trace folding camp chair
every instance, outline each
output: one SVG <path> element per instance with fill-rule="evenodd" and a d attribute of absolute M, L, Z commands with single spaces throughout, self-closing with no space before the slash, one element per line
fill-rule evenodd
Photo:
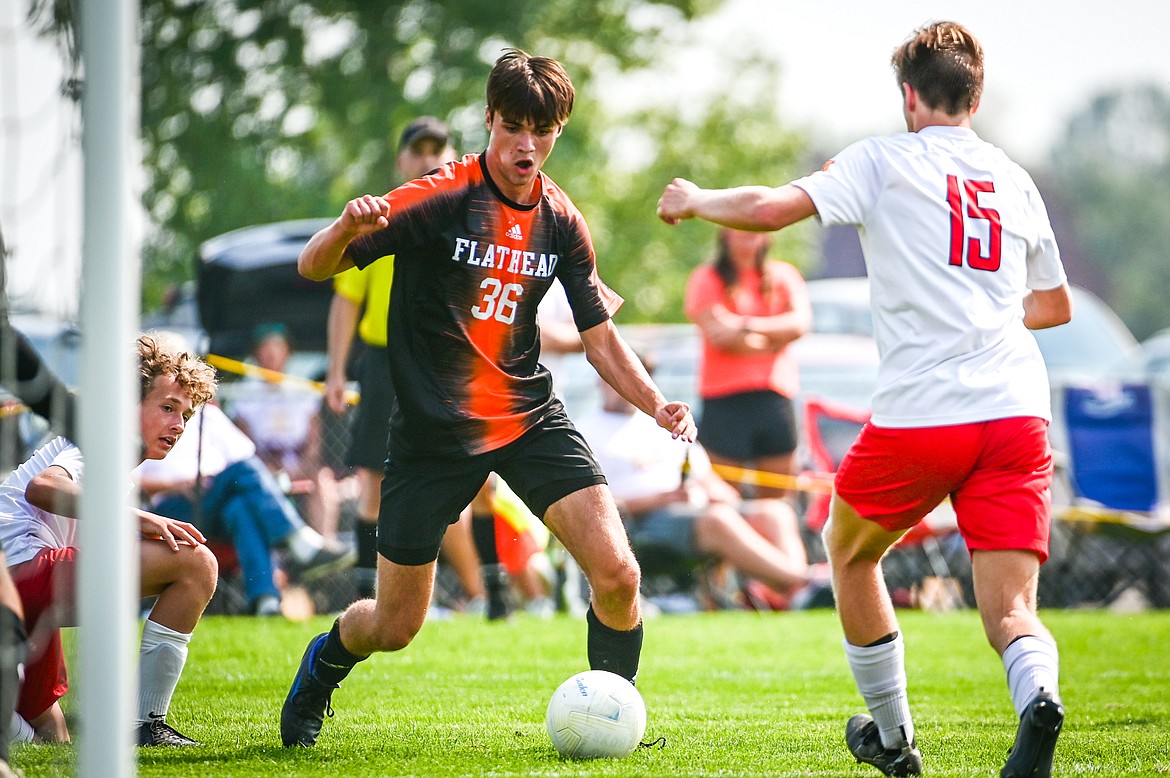
<path fill-rule="evenodd" d="M 1125 593 L 1136 589 L 1154 607 L 1170 607 L 1170 507 L 1166 503 L 1167 424 L 1167 391 L 1144 383 L 1071 384 L 1055 390 L 1056 423 L 1049 429 L 1057 463 L 1054 484 L 1054 518 L 1051 558 L 1041 579 L 1043 598 L 1056 605 L 1112 604 Z"/>
<path fill-rule="evenodd" d="M 973 600 L 969 556 L 956 528 L 953 511 L 947 501 L 906 534 L 883 560 L 883 573 L 896 603 L 943 609 L 962 605 L 966 600 Z M 803 453 L 813 475 L 830 475 L 835 472 L 871 414 L 870 410 L 816 397 L 806 397 L 803 406 Z M 813 492 L 808 495 L 804 524 L 809 534 L 806 542 L 823 560 L 823 552 L 819 544 L 819 534 L 828 518 L 830 494 Z"/>

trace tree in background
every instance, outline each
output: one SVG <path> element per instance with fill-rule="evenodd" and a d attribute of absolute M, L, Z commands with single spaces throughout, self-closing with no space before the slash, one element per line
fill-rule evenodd
<path fill-rule="evenodd" d="M 603 147 L 598 158 L 609 162 L 602 168 L 584 169 L 588 181 L 582 181 L 580 164 L 573 185 L 576 199 L 589 218 L 605 280 L 627 298 L 629 310 L 619 311 L 619 321 L 683 321 L 682 298 L 691 269 L 714 255 L 716 227 L 694 220 L 669 229 L 653 216 L 664 185 L 678 175 L 708 187 L 730 186 L 745 180 L 761 185 L 777 186 L 820 166 L 822 160 L 806 160 L 805 143 L 800 133 L 785 131 L 776 116 L 775 95 L 777 91 L 774 65 L 755 60 L 733 69 L 740 78 L 750 71 L 763 78 L 755 88 L 731 89 L 695 111 L 691 119 L 675 110 L 651 106 L 615 119 L 611 117 L 601 137 Z M 816 262 L 818 230 L 811 224 L 778 235 L 771 253 L 809 272 Z M 645 150 L 631 160 L 619 153 L 631 147 Z"/>
<path fill-rule="evenodd" d="M 549 173 L 571 191 L 593 226 L 603 272 L 629 299 L 625 320 L 681 319 L 682 283 L 713 239 L 702 230 L 662 230 L 652 215 L 657 196 L 671 175 L 693 176 L 708 185 L 742 179 L 745 170 L 758 171 L 761 184 L 790 179 L 800 143 L 778 131 L 774 111 L 775 79 L 763 63 L 745 63 L 736 77 L 737 93 L 683 117 L 675 106 L 663 105 L 613 116 L 604 92 L 622 89 L 625 74 L 651 67 L 694 18 L 717 7 L 720 0 L 521 1 L 502 3 L 495 0 L 368 2 L 361 0 L 141 0 L 142 130 L 146 187 L 143 200 L 151 225 L 145 248 L 144 307 L 155 307 L 166 289 L 193 276 L 198 244 L 211 237 L 242 226 L 335 213 L 355 192 L 383 192 L 392 185 L 396 134 L 412 117 L 426 112 L 450 122 L 461 151 L 478 151 L 485 143 L 482 88 L 485 74 L 505 45 L 560 58 L 578 86 L 578 103 Z M 34 22 L 63 42 L 76 63 L 70 0 L 30 0 Z M 623 140 L 636 136 L 644 152 L 631 161 Z M 675 105 L 689 98 L 677 93 Z"/>
<path fill-rule="evenodd" d="M 1166 305 L 1165 290 L 1170 287 L 1170 264 L 1167 260 L 1170 243 L 1170 94 L 1160 86 L 1148 85 L 1105 92 L 1092 99 L 1085 109 L 1071 119 L 1062 139 L 1054 147 L 1049 175 L 1057 207 L 1063 214 L 1079 255 L 1105 283 L 1099 294 L 1112 306 L 1140 340 L 1170 325 L 1170 306 Z"/>

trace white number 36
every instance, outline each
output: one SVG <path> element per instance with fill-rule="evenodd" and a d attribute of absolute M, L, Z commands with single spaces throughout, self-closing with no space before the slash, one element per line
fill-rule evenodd
<path fill-rule="evenodd" d="M 523 286 L 515 283 L 502 284 L 500 280 L 493 277 L 489 277 L 484 279 L 480 286 L 485 292 L 480 304 L 471 309 L 472 315 L 481 320 L 493 318 L 505 324 L 510 324 L 514 322 L 518 298 L 523 294 Z"/>

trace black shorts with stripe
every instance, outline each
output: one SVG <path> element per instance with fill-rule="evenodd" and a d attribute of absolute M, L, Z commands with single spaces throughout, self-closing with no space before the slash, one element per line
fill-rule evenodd
<path fill-rule="evenodd" d="M 554 400 L 550 414 L 518 439 L 498 449 L 477 455 L 405 456 L 392 451 L 387 459 L 378 522 L 378 552 L 391 561 L 403 565 L 420 565 L 436 560 L 444 533 L 476 495 L 490 473 L 496 472 L 541 520 L 550 505 L 583 488 L 607 482 L 586 441 L 574 427 L 559 401 Z"/>

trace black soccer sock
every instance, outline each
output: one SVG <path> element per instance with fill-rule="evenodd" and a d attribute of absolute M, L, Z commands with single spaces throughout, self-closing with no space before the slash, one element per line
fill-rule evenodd
<path fill-rule="evenodd" d="M 358 662 L 363 661 L 366 657 L 354 655 L 345 648 L 340 637 L 339 618 L 334 623 L 314 663 L 312 670 L 317 679 L 326 684 L 337 685 L 344 679 Z"/>
<path fill-rule="evenodd" d="M 588 635 L 587 640 L 587 648 L 589 664 L 591 669 L 608 671 L 624 677 L 632 683 L 636 682 L 643 640 L 643 626 L 640 622 L 634 629 L 627 631 L 615 630 L 601 623 L 591 605 L 586 614 Z"/>
<path fill-rule="evenodd" d="M 377 520 L 367 521 L 359 517 L 355 527 L 355 535 L 357 551 L 357 558 L 352 573 L 354 578 L 356 593 L 359 598 L 374 598 L 376 593 L 377 541 Z"/>
<path fill-rule="evenodd" d="M 488 620 L 498 620 L 506 617 L 510 609 L 508 594 L 510 583 L 508 573 L 500 563 L 496 538 L 495 517 L 490 513 L 475 513 L 472 517 L 471 527 L 474 545 L 481 564 L 481 569 L 487 600 L 486 613 Z"/>
<path fill-rule="evenodd" d="M 17 702 L 21 678 L 21 666 L 25 661 L 27 653 L 27 637 L 23 622 L 15 612 L 5 605 L 0 605 L 0 759 L 7 761 L 11 733 L 10 729 Z"/>
<path fill-rule="evenodd" d="M 471 525 L 474 545 L 481 564 L 485 566 L 499 563 L 499 559 L 495 531 L 495 518 L 492 513 L 485 514 L 473 514 Z"/>
<path fill-rule="evenodd" d="M 355 531 L 357 551 L 356 567 L 377 568 L 377 520 L 367 521 L 364 517 L 360 517 L 355 525 Z"/>

